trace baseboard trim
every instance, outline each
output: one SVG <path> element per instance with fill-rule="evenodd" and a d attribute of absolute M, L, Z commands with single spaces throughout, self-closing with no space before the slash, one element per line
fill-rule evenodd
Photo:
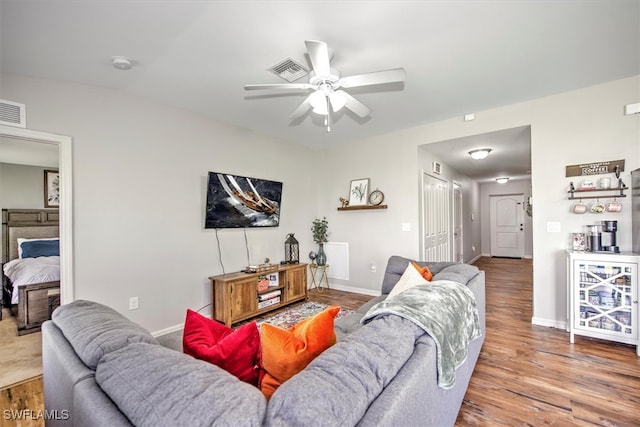
<path fill-rule="evenodd" d="M 548 319 L 544 319 L 533 317 L 532 318 L 531 323 L 534 325 L 547 327 L 551 327 L 566 330 L 567 326 L 566 322 Z"/>
<path fill-rule="evenodd" d="M 377 296 L 381 295 L 381 292 L 375 290 L 355 287 L 336 284 L 330 283 L 330 289 L 361 294 L 373 296 Z"/>
<path fill-rule="evenodd" d="M 151 334 L 154 338 L 171 333 L 184 329 L 184 323 L 182 323 L 157 331 L 151 333 Z"/>
<path fill-rule="evenodd" d="M 478 260 L 484 256 L 482 255 L 477 255 L 477 256 L 473 258 L 469 261 L 468 260 L 467 264 L 473 264 Z"/>

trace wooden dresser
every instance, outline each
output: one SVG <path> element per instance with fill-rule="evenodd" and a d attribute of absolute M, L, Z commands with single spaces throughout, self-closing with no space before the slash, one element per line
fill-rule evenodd
<path fill-rule="evenodd" d="M 278 265 L 273 271 L 253 273 L 236 272 L 223 275 L 209 277 L 212 288 L 212 318 L 221 322 L 228 326 L 233 324 L 307 298 L 307 264 L 298 264 Z M 277 276 L 277 286 L 271 286 L 263 290 L 259 290 L 258 285 L 269 273 Z M 269 298 L 268 302 L 265 298 L 279 293 L 279 297 Z"/>

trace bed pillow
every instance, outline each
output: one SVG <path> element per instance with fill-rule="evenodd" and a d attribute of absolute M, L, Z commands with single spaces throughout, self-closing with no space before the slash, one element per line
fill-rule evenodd
<path fill-rule="evenodd" d="M 341 309 L 337 306 L 331 306 L 316 315 L 301 321 L 288 330 L 283 329 L 267 323 L 262 323 L 260 329 L 262 354 L 261 361 L 261 375 L 259 387 L 268 400 L 280 385 L 302 370 L 316 357 L 329 347 L 336 343 L 336 337 L 334 329 L 334 319 Z"/>
<path fill-rule="evenodd" d="M 183 349 L 184 353 L 213 364 L 225 370 L 239 379 L 255 386 L 258 386 L 260 346 L 260 337 L 256 322 L 250 322 L 234 330 L 216 321 L 203 316 L 193 310 L 187 310 L 183 336 Z"/>
<path fill-rule="evenodd" d="M 393 288 L 389 293 L 389 297 L 396 295 L 403 291 L 413 287 L 419 284 L 429 283 L 412 263 L 409 263 L 401 277 Z"/>
<path fill-rule="evenodd" d="M 28 239 L 19 238 L 17 241 L 18 243 L 18 252 L 19 258 L 34 258 L 44 256 L 60 256 L 59 247 L 59 238 Z"/>

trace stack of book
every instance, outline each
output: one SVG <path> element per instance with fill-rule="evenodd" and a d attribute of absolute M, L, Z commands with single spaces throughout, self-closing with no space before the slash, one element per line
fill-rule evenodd
<path fill-rule="evenodd" d="M 281 288 L 273 291 L 264 293 L 258 295 L 258 309 L 261 309 L 273 305 L 280 303 L 281 299 Z"/>

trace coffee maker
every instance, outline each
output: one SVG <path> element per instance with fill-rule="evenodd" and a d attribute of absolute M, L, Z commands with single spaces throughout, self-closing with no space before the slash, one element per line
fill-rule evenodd
<path fill-rule="evenodd" d="M 600 252 L 619 253 L 620 251 L 617 245 L 616 232 L 617 234 L 617 221 L 601 221 L 602 225 L 602 232 L 608 234 L 608 236 L 602 236 L 607 238 L 602 238 L 601 241 Z"/>
<path fill-rule="evenodd" d="M 587 250 L 591 252 L 618 253 L 620 252 L 617 242 L 616 236 L 617 228 L 617 221 L 601 221 L 601 224 L 591 225 L 587 225 Z M 606 235 L 602 236 L 604 232 Z"/>

